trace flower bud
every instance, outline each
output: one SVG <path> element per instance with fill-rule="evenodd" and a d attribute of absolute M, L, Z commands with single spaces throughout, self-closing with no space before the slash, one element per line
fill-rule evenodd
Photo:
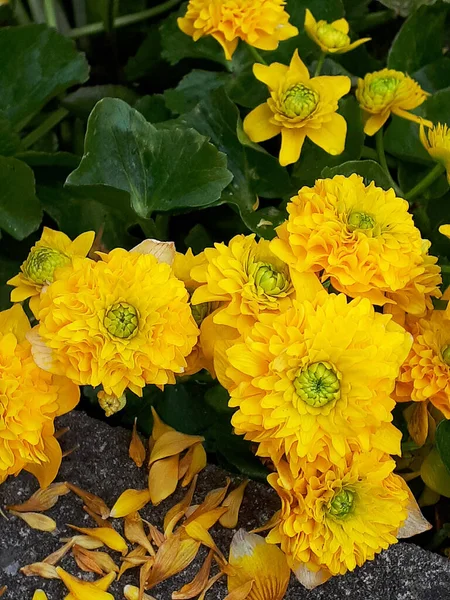
<path fill-rule="evenodd" d="M 53 282 L 55 269 L 61 267 L 68 265 L 71 259 L 63 253 L 53 248 L 41 247 L 37 247 L 32 250 L 29 255 L 22 268 L 24 274 L 27 278 L 35 283 L 42 285 L 46 285 Z"/>
<path fill-rule="evenodd" d="M 97 395 L 98 402 L 100 406 L 105 412 L 105 417 L 110 417 L 124 408 L 126 404 L 126 395 L 122 394 L 119 398 L 112 394 L 107 394 L 104 390 L 100 390 Z"/>
<path fill-rule="evenodd" d="M 301 370 L 299 374 L 294 381 L 295 390 L 299 398 L 310 406 L 319 408 L 340 397 L 340 384 L 338 376 L 334 369 L 328 363 L 320 362 L 316 362 Z"/>
<path fill-rule="evenodd" d="M 137 309 L 133 306 L 125 302 L 120 302 L 111 306 L 106 312 L 103 323 L 108 332 L 114 337 L 122 339 L 130 338 L 138 332 L 139 319 Z"/>
<path fill-rule="evenodd" d="M 331 48 L 342 48 L 350 44 L 350 40 L 349 36 L 335 28 L 334 25 L 324 22 L 318 24 L 316 34 L 319 39 L 326 47 Z"/>
<path fill-rule="evenodd" d="M 301 83 L 299 83 L 288 89 L 282 100 L 282 109 L 285 115 L 290 118 L 294 118 L 299 117 L 303 119 L 307 118 L 315 109 L 319 101 L 319 96 L 317 92 L 311 88 Z"/>
<path fill-rule="evenodd" d="M 335 517 L 339 518 L 343 518 L 349 514 L 352 508 L 354 497 L 354 493 L 347 489 L 343 489 L 336 494 L 331 502 L 329 510 L 329 514 Z"/>

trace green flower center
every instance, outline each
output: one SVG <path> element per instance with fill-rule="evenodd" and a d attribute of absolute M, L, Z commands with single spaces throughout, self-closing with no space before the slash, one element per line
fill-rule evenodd
<path fill-rule="evenodd" d="M 299 117 L 304 119 L 310 115 L 315 109 L 319 101 L 319 96 L 317 92 L 301 83 L 295 85 L 287 90 L 282 101 L 283 112 L 288 117 L 292 118 Z"/>
<path fill-rule="evenodd" d="M 54 272 L 56 268 L 63 267 L 70 263 L 70 258 L 63 253 L 55 249 L 43 247 L 32 249 L 22 268 L 24 274 L 27 278 L 35 283 L 43 285 L 52 283 L 54 278 Z"/>
<path fill-rule="evenodd" d="M 137 333 L 139 323 L 138 312 L 136 308 L 130 304 L 123 302 L 112 305 L 106 312 L 103 323 L 108 332 L 113 336 L 122 339 L 130 338 Z"/>
<path fill-rule="evenodd" d="M 312 363 L 312 364 L 300 371 L 294 382 L 295 391 L 302 400 L 309 405 L 318 408 L 324 406 L 330 402 L 339 399 L 340 395 L 340 383 L 337 374 L 331 366 L 322 362 Z"/>
<path fill-rule="evenodd" d="M 274 266 L 266 263 L 259 262 L 254 264 L 252 271 L 254 282 L 258 295 L 265 294 L 269 296 L 277 296 L 288 288 L 289 282 L 286 276 L 282 273 L 276 270 Z"/>
<path fill-rule="evenodd" d="M 373 228 L 375 224 L 375 221 L 372 216 L 367 213 L 363 212 L 351 212 L 348 218 L 348 226 L 351 232 L 357 229 L 369 230 Z"/>
<path fill-rule="evenodd" d="M 326 23 L 323 23 L 318 25 L 316 32 L 317 36 L 322 43 L 329 48 L 341 48 L 350 44 L 350 39 L 348 35 L 340 31 L 334 27 L 330 24 Z"/>
<path fill-rule="evenodd" d="M 444 362 L 449 366 L 450 366 L 450 345 L 445 345 L 441 350 L 441 355 Z"/>
<path fill-rule="evenodd" d="M 212 311 L 212 305 L 209 301 L 195 305 L 191 305 L 191 312 L 197 325 L 200 326 L 203 321 Z"/>
<path fill-rule="evenodd" d="M 370 83 L 369 87 L 371 94 L 376 95 L 383 96 L 393 95 L 398 86 L 400 82 L 396 77 L 390 76 L 385 76 L 381 77 L 377 77 Z"/>
<path fill-rule="evenodd" d="M 335 517 L 339 518 L 343 518 L 347 516 L 351 511 L 354 499 L 354 493 L 347 489 L 343 489 L 335 495 L 331 503 L 329 510 L 329 514 Z"/>
<path fill-rule="evenodd" d="M 120 411 L 125 407 L 127 402 L 125 393 L 118 397 L 112 395 L 108 395 L 102 391 L 97 396 L 99 405 L 104 411 L 106 417 L 110 417 Z"/>

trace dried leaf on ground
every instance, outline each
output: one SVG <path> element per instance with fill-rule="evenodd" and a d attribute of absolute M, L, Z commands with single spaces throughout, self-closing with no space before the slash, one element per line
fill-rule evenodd
<path fill-rule="evenodd" d="M 138 512 L 134 512 L 125 518 L 124 531 L 125 536 L 130 542 L 138 544 L 147 550 L 151 556 L 155 556 L 155 551 L 145 532 L 142 520 Z"/>
<path fill-rule="evenodd" d="M 148 489 L 140 490 L 128 489 L 121 494 L 111 510 L 111 517 L 116 518 L 124 517 L 143 508 L 150 501 L 151 497 L 150 491 Z"/>
<path fill-rule="evenodd" d="M 103 519 L 107 519 L 110 515 L 110 511 L 108 507 L 104 501 L 99 497 L 91 493 L 86 491 L 71 483 L 67 482 L 66 484 L 69 489 L 83 500 L 83 501 L 90 510 L 99 515 Z"/>
<path fill-rule="evenodd" d="M 195 577 L 190 583 L 186 584 L 178 591 L 172 592 L 172 600 L 187 600 L 193 598 L 204 591 L 208 583 L 212 563 L 213 555 L 212 549 L 208 554 L 208 555 L 199 571 Z"/>
<path fill-rule="evenodd" d="M 148 484 L 151 500 L 154 505 L 157 505 L 171 495 L 176 489 L 178 483 L 179 461 L 179 455 L 175 455 L 157 461 L 150 466 Z"/>
<path fill-rule="evenodd" d="M 223 507 L 228 507 L 228 511 L 224 515 L 220 517 L 220 523 L 224 528 L 234 529 L 237 525 L 239 516 L 239 512 L 246 488 L 248 484 L 248 479 L 234 490 L 231 491 L 225 499 L 222 504 Z"/>
<path fill-rule="evenodd" d="M 23 513 L 12 510 L 10 510 L 11 514 L 20 518 L 24 521 L 33 529 L 45 532 L 54 532 L 57 526 L 55 521 L 49 517 L 45 515 L 38 513 Z"/>
<path fill-rule="evenodd" d="M 128 547 L 123 537 L 113 529 L 109 528 L 82 528 L 69 524 L 68 525 L 69 527 L 81 533 L 89 536 L 101 541 L 105 545 L 112 549 L 122 553 L 124 556 L 128 551 Z"/>
<path fill-rule="evenodd" d="M 21 568 L 20 570 L 23 575 L 28 576 L 36 576 L 41 577 L 47 579 L 58 579 L 60 578 L 54 566 L 45 562 L 37 562 Z"/>
<path fill-rule="evenodd" d="M 137 418 L 135 418 L 134 423 L 133 429 L 132 436 L 129 448 L 129 456 L 134 462 L 138 468 L 142 467 L 146 457 L 146 452 L 145 447 L 137 431 Z"/>
<path fill-rule="evenodd" d="M 60 482 L 58 483 L 54 483 L 44 489 L 37 490 L 28 500 L 21 504 L 17 505 L 10 505 L 6 507 L 9 510 L 13 510 L 19 512 L 43 512 L 53 507 L 57 502 L 60 496 L 70 493 L 69 490 L 65 483 Z"/>

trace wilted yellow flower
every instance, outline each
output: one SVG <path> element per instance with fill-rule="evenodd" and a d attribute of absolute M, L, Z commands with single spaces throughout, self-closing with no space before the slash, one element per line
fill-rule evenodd
<path fill-rule="evenodd" d="M 321 49 L 324 53 L 339 54 L 348 52 L 370 40 L 372 38 L 364 38 L 351 42 L 348 34 L 349 30 L 349 23 L 343 18 L 329 23 L 324 20 L 320 20 L 317 22 L 309 9 L 306 9 L 304 26 L 307 34 Z"/>
<path fill-rule="evenodd" d="M 169 265 L 158 262 L 154 255 L 129 252 L 119 248 L 101 256 L 102 260 L 95 262 L 88 259 L 73 259 L 73 265 L 61 270 L 56 280 L 42 297 L 39 315 L 40 323 L 33 331 L 33 355 L 42 367 L 54 373 L 64 373 L 73 381 L 82 385 L 103 386 L 105 393 L 120 398 L 127 387 L 140 396 L 144 386 L 151 383 L 161 386 L 175 382 L 175 375 L 183 372 L 186 367 L 186 357 L 196 342 L 198 330 L 192 317 L 185 287 L 174 275 Z"/>
<path fill-rule="evenodd" d="M 354 450 L 346 455 L 342 467 L 323 460 L 314 463 L 305 462 L 299 476 L 293 476 L 286 462 L 278 464 L 278 472 L 269 475 L 268 480 L 282 500 L 281 521 L 268 535 L 267 542 L 281 545 L 291 567 L 301 583 L 310 588 L 320 585 L 332 575 L 342 574 L 374 558 L 375 554 L 397 542 L 397 538 L 412 534 L 413 527 L 402 528 L 407 522 L 410 505 L 417 511 L 408 489 L 401 477 L 394 474 L 395 462 L 388 455 L 376 450 L 361 453 Z M 417 534 L 430 526 L 421 517 L 415 524 Z"/>
<path fill-rule="evenodd" d="M 54 281 L 55 269 L 69 265 L 73 257 L 85 257 L 89 253 L 95 237 L 95 232 L 85 232 L 72 241 L 66 234 L 44 227 L 41 238 L 31 249 L 27 258 L 21 267 L 21 272 L 6 283 L 15 287 L 11 294 L 11 302 L 21 302 L 30 297 L 30 308 L 36 317 L 38 313 L 41 290 Z"/>
<path fill-rule="evenodd" d="M 391 412 L 395 405 L 391 396 L 399 370 L 411 347 L 411 337 L 387 315 L 377 314 L 368 300 L 359 298 L 348 303 L 345 296 L 321 292 L 314 303 L 294 301 L 293 306 L 277 317 L 269 314 L 260 315 L 260 320 L 239 344 L 233 345 L 228 351 L 230 366 L 227 374 L 234 385 L 230 390 L 230 406 L 238 408 L 231 419 L 237 433 L 245 435 L 246 439 L 259 443 L 258 455 L 270 457 L 277 465 L 284 452 L 288 458 L 293 469 L 299 466 L 301 457 L 314 462 L 319 453 L 326 451 L 334 462 L 339 462 L 349 450 L 349 443 L 353 442 L 365 450 L 374 447 L 399 455 L 401 434 L 393 425 Z"/>
<path fill-rule="evenodd" d="M 62 456 L 61 448 L 54 436 L 54 418 L 72 410 L 79 401 L 79 388 L 64 377 L 52 375 L 40 369 L 35 363 L 32 357 L 30 345 L 25 336 L 31 328 L 23 309 L 18 305 L 0 313 L 0 484 L 10 475 L 17 475 L 23 468 L 36 476 L 41 486 L 46 487 L 52 482 L 58 472 Z"/>
<path fill-rule="evenodd" d="M 211 36 L 219 42 L 225 52 L 226 59 L 231 60 L 233 54 L 237 47 L 239 38 L 251 46 L 264 50 L 276 50 L 280 42 L 297 35 L 299 30 L 289 23 L 289 16 L 285 9 L 286 2 L 281 0 L 220 0 L 190 0 L 187 9 L 186 15 L 178 19 L 178 27 L 197 42 L 202 36 Z"/>
<path fill-rule="evenodd" d="M 446 311 L 433 310 L 427 318 L 406 320 L 414 339 L 411 351 L 401 369 L 396 388 L 396 393 L 399 400 L 404 401 L 414 401 L 419 402 L 428 400 L 442 412 L 446 418 L 450 419 L 450 323 L 449 316 Z"/>
<path fill-rule="evenodd" d="M 289 219 L 277 229 L 278 237 L 270 242 L 273 252 L 292 267 L 302 273 L 312 270 L 321 275 L 322 281 L 329 279 L 335 289 L 353 297 L 360 296 L 369 298 L 372 303 L 380 305 L 400 301 L 407 311 L 422 310 L 426 302 L 424 294 L 439 295 L 436 285 L 440 282 L 438 269 L 426 254 L 429 244 L 424 244 L 419 230 L 415 226 L 406 201 L 396 196 L 393 190 L 385 191 L 372 183 L 366 187 L 361 176 L 354 174 L 349 177 L 338 175 L 331 179 L 318 180 L 313 188 L 303 187 L 288 205 Z"/>
<path fill-rule="evenodd" d="M 344 151 L 347 128 L 347 124 L 343 116 L 338 114 L 338 100 L 350 91 L 351 82 L 347 76 L 323 76 L 311 78 L 307 68 L 301 60 L 296 49 L 289 67 L 279 63 L 272 63 L 269 67 L 255 62 L 253 69 L 255 77 L 269 87 L 270 98 L 247 115 L 244 121 L 244 130 L 253 142 L 261 142 L 272 138 L 281 133 L 282 139 L 279 161 L 284 166 L 294 163 L 299 159 L 303 144 L 306 137 L 330 154 L 339 155 Z"/>
<path fill-rule="evenodd" d="M 442 163 L 446 170 L 449 183 L 450 183 L 450 128 L 445 124 L 439 123 L 430 128 L 426 133 L 423 122 L 420 122 L 420 138 L 423 145 L 432 158 L 436 161 Z"/>
<path fill-rule="evenodd" d="M 363 79 L 359 79 L 356 96 L 363 111 L 365 122 L 364 130 L 367 135 L 371 136 L 381 129 L 391 114 L 419 123 L 423 122 L 426 126 L 431 127 L 432 123 L 423 119 L 409 111 L 421 105 L 430 94 L 421 89 L 420 85 L 413 79 L 401 72 L 386 68 L 380 71 L 367 74 Z"/>

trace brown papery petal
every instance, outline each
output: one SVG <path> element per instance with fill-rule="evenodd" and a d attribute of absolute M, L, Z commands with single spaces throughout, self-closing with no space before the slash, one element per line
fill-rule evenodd
<path fill-rule="evenodd" d="M 4 586 L 0 588 L 0 597 L 1 597 L 5 594 L 7 590 L 7 586 Z"/>
<path fill-rule="evenodd" d="M 60 548 L 45 558 L 43 562 L 52 565 L 56 565 L 70 550 L 74 544 L 72 539 L 67 542 Z"/>
<path fill-rule="evenodd" d="M 428 436 L 428 402 L 413 402 L 408 408 L 403 411 L 403 414 L 406 421 L 409 434 L 415 443 L 420 447 L 424 445 Z"/>
<path fill-rule="evenodd" d="M 70 538 L 61 538 L 60 541 L 63 542 L 71 542 L 72 545 L 76 544 L 86 549 L 90 550 L 94 550 L 102 547 L 104 544 L 101 540 L 93 538 L 87 535 L 77 535 Z"/>
<path fill-rule="evenodd" d="M 84 570 L 91 571 L 102 575 L 119 571 L 118 567 L 114 562 L 110 555 L 105 552 L 91 551 L 87 550 L 75 545 L 73 548 L 73 555 L 79 567 Z M 82 564 L 87 568 L 84 569 Z"/>
<path fill-rule="evenodd" d="M 158 548 L 161 546 L 165 539 L 165 537 L 163 533 L 159 531 L 159 529 L 147 521 L 143 520 L 147 525 L 149 529 L 149 536 L 153 542 Z"/>
<path fill-rule="evenodd" d="M 146 453 L 145 447 L 137 431 L 137 418 L 135 418 L 133 429 L 132 436 L 129 448 L 129 455 L 139 469 L 145 461 Z"/>
<path fill-rule="evenodd" d="M 166 514 L 164 520 L 164 530 L 166 530 L 168 525 L 171 521 L 175 515 L 181 514 L 183 516 L 188 507 L 191 505 L 197 482 L 197 475 L 193 480 L 188 491 L 182 500 L 171 508 Z"/>
<path fill-rule="evenodd" d="M 126 555 L 128 556 L 122 558 L 122 564 L 119 571 L 118 581 L 122 575 L 128 570 L 135 567 L 140 565 L 142 563 L 134 563 L 135 559 L 143 560 L 146 555 L 146 551 L 144 547 L 139 546 Z"/>
<path fill-rule="evenodd" d="M 204 590 L 200 596 L 199 595 L 198 600 L 205 600 L 206 593 L 212 588 L 219 579 L 223 576 L 223 575 L 222 571 L 211 578 L 209 580 Z"/>
<path fill-rule="evenodd" d="M 33 529 L 45 532 L 51 532 L 55 531 L 56 527 L 56 522 L 48 516 L 38 513 L 21 513 L 16 511 L 10 510 L 11 514 L 12 514 L 20 518 L 24 521 Z"/>
<path fill-rule="evenodd" d="M 211 550 L 208 555 L 201 568 L 193 580 L 189 583 L 185 585 L 178 591 L 172 592 L 172 600 L 187 600 L 193 598 L 204 591 L 208 582 L 213 556 L 213 551 Z"/>
<path fill-rule="evenodd" d="M 151 454 L 150 460 L 150 464 L 167 457 L 179 454 L 196 443 L 203 442 L 204 438 L 200 436 L 193 436 L 181 433 L 177 431 L 169 431 L 160 436 L 156 441 Z"/>
<path fill-rule="evenodd" d="M 200 546 L 200 543 L 191 539 L 181 540 L 180 535 L 177 533 L 168 538 L 158 550 L 153 567 L 151 571 L 146 585 L 147 589 L 150 589 L 159 583 L 171 577 L 184 569 L 194 560 Z"/>
<path fill-rule="evenodd" d="M 116 518 L 122 518 L 143 508 L 150 501 L 151 497 L 149 489 L 141 490 L 128 489 L 121 494 L 111 510 L 111 517 Z"/>
<path fill-rule="evenodd" d="M 106 527 L 113 528 L 113 527 L 111 523 L 108 519 L 102 519 L 99 515 L 95 513 L 91 510 L 85 505 L 84 504 L 83 509 L 94 521 L 98 527 Z"/>
<path fill-rule="evenodd" d="M 54 483 L 44 489 L 39 489 L 26 501 L 19 505 L 12 505 L 5 507 L 9 510 L 13 510 L 19 512 L 43 512 L 53 507 L 57 502 L 60 496 L 68 494 L 69 490 L 66 484 L 62 482 L 58 483 Z"/>
<path fill-rule="evenodd" d="M 47 579 L 58 579 L 60 578 L 54 566 L 44 562 L 38 562 L 25 566 L 20 569 L 21 573 L 26 576 L 38 576 Z"/>
<path fill-rule="evenodd" d="M 130 542 L 135 543 L 145 548 L 150 555 L 155 556 L 155 551 L 152 545 L 146 535 L 141 517 L 137 511 L 125 517 L 124 528 L 124 532 L 125 536 Z"/>
<path fill-rule="evenodd" d="M 148 484 L 151 500 L 154 505 L 157 505 L 171 495 L 176 489 L 178 482 L 178 470 L 179 456 L 175 455 L 157 461 L 150 466 Z"/>
<path fill-rule="evenodd" d="M 248 484 L 248 480 L 246 480 L 237 488 L 231 491 L 221 505 L 228 508 L 228 510 L 220 519 L 220 523 L 223 527 L 231 529 L 236 528 L 238 521 L 240 507 L 243 499 L 245 490 Z"/>
<path fill-rule="evenodd" d="M 95 495 L 89 492 L 83 490 L 77 486 L 68 482 L 66 484 L 69 489 L 83 500 L 83 501 L 91 511 L 99 515 L 103 519 L 107 519 L 110 515 L 110 511 L 106 504 L 102 499 Z"/>

